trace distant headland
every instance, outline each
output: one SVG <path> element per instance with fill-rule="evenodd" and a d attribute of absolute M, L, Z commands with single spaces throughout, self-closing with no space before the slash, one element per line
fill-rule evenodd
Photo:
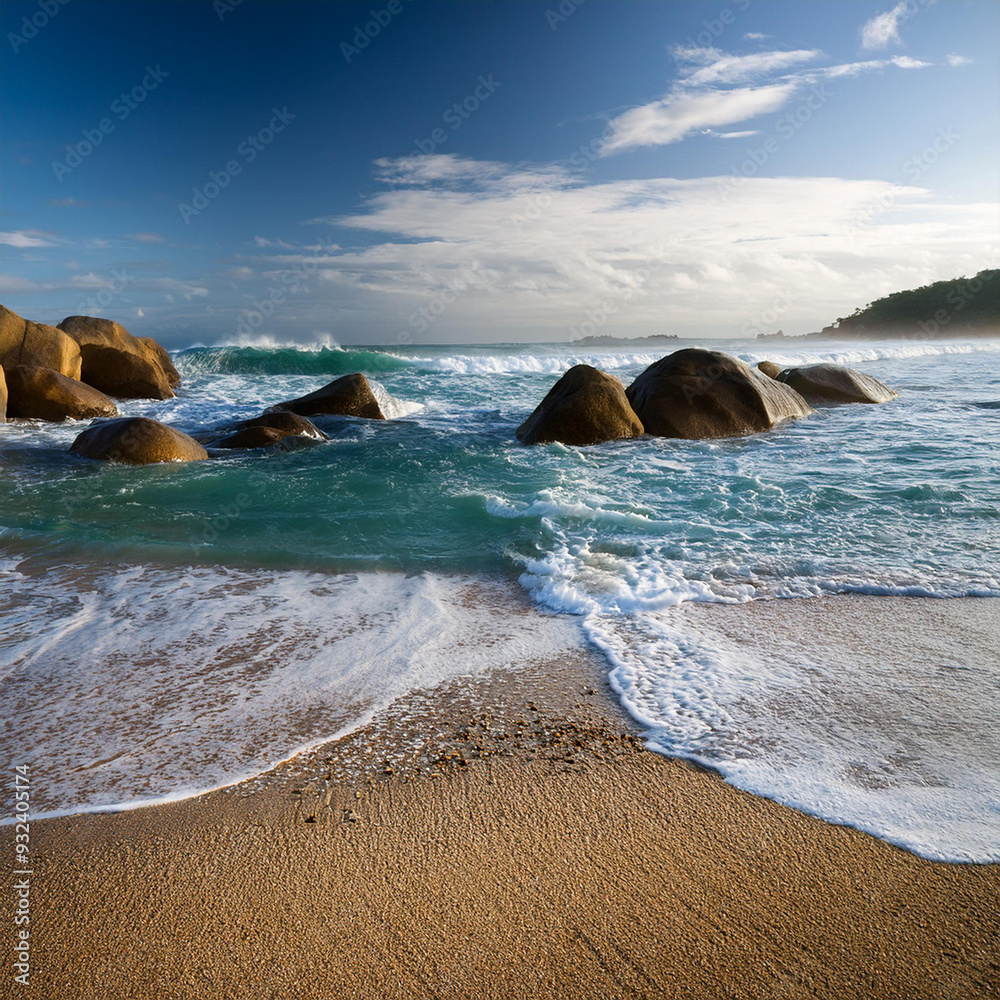
<path fill-rule="evenodd" d="M 600 336 L 589 336 L 570 342 L 575 346 L 582 346 L 586 347 L 599 346 L 653 346 L 659 344 L 678 340 L 677 335 L 652 335 L 644 337 L 630 338 L 622 338 L 605 335 Z"/>
<path fill-rule="evenodd" d="M 821 338 L 855 339 L 874 338 L 923 338 L 932 339 L 956 337 L 1000 336 L 1000 269 L 982 270 L 973 277 L 939 281 L 916 289 L 897 292 L 876 300 L 817 332 L 796 336 L 785 335 L 782 331 L 772 334 L 758 334 L 758 341 Z"/>

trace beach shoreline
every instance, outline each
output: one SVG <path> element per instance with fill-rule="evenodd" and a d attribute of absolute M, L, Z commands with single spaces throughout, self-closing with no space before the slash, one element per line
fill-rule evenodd
<path fill-rule="evenodd" d="M 995 943 L 999 929 L 1000 866 L 932 862 L 850 828 L 833 825 L 728 785 L 717 773 L 643 750 L 641 729 L 625 714 L 607 683 L 604 661 L 584 653 L 449 684 L 403 698 L 363 729 L 290 760 L 256 779 L 189 800 L 119 813 L 80 815 L 32 823 L 32 982 L 38 995 L 88 997 L 699 997 L 987 997 L 1000 988 Z M 5 852 L 13 830 L 0 830 Z"/>

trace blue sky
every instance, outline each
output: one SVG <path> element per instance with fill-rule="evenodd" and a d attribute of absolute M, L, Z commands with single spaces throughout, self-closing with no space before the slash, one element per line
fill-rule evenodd
<path fill-rule="evenodd" d="M 0 302 L 46 323 L 78 312 L 108 316 L 169 345 L 287 341 L 389 344 L 572 339 L 585 334 L 731 336 L 812 330 L 884 293 L 1000 265 L 1000 5 L 992 0 L 630 2 L 605 0 L 478 3 L 375 0 L 358 3 L 4 1 L 0 8 Z"/>

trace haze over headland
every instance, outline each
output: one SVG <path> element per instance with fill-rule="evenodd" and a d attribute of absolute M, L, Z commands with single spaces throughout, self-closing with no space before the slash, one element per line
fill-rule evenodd
<path fill-rule="evenodd" d="M 1000 217 L 995 174 L 1000 118 L 996 103 L 1000 9 L 993 3 L 809 5 L 736 1 L 718 6 L 664 4 L 302 4 L 278 18 L 267 4 L 64 6 L 30 32 L 35 4 L 4 3 L 2 294 L 10 308 L 52 323 L 74 312 L 113 316 L 170 347 L 273 337 L 301 342 L 420 343 L 571 340 L 593 335 L 726 337 L 814 331 L 879 296 L 997 266 Z M 212 40 L 209 61 L 188 45 L 193 36 Z"/>

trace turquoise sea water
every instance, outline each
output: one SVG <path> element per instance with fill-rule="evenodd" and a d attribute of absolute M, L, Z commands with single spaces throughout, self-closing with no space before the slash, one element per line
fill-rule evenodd
<path fill-rule="evenodd" d="M 0 635 L 6 685 L 43 672 L 50 710 L 87 687 L 59 687 L 72 665 L 72 644 L 130 600 L 120 569 L 94 570 L 90 605 L 67 583 L 68 566 L 129 565 L 144 637 L 156 632 L 156 614 L 192 593 L 211 599 L 213 572 L 244 581 L 236 594 L 216 594 L 215 618 L 254 617 L 240 594 L 286 582 L 281 599 L 269 590 L 258 615 L 301 617 L 313 598 L 296 600 L 292 581 L 383 581 L 367 592 L 369 605 L 421 600 L 413 588 L 484 576 L 515 581 L 534 602 L 603 653 L 625 705 L 648 725 L 656 748 L 705 760 L 725 771 L 736 718 L 726 697 L 739 698 L 738 679 L 691 638 L 678 635 L 670 610 L 687 601 L 733 602 L 842 593 L 1000 597 L 1000 342 L 896 343 L 710 344 L 753 362 L 766 358 L 785 364 L 832 360 L 854 365 L 897 388 L 901 399 L 887 405 L 831 407 L 757 437 L 703 443 L 650 438 L 586 448 L 519 446 L 513 432 L 562 372 L 576 362 L 592 363 L 628 381 L 671 348 L 641 353 L 535 346 L 310 349 L 277 346 L 193 348 L 175 356 L 185 381 L 176 400 L 125 402 L 121 412 L 154 416 L 191 433 L 245 416 L 355 370 L 370 376 L 393 419 L 379 422 L 317 417 L 330 442 L 290 451 L 227 453 L 206 463 L 133 469 L 82 461 L 66 451 L 81 425 L 10 424 L 0 430 L 0 547 L 7 595 Z M 975 761 L 975 806 L 947 829 L 908 831 L 864 801 L 835 806 L 828 818 L 854 823 L 931 855 L 971 859 L 996 855 L 1000 785 L 985 776 L 999 761 Z M 125 767 L 105 789 L 63 793 L 80 806 L 169 794 L 199 781 L 165 771 L 132 787 Z M 263 757 L 290 750 L 288 733 L 277 746 L 249 751 L 209 777 L 216 784 Z M 291 728 L 300 744 L 332 735 L 314 720 Z M 1000 668 L 969 687 L 970 702 L 996 689 Z M 736 782 L 797 803 L 795 790 L 759 787 L 759 774 Z M 404 664 L 393 692 L 437 677 L 434 670 L 408 678 Z M 701 694 L 682 709 L 692 663 Z M 215 663 L 219 644 L 205 643 L 190 654 Z M 310 719 L 308 693 L 297 690 L 297 714 Z M 123 626 L 122 650 L 136 639 L 137 620 Z M 47 569 L 26 576 L 25 559 Z M 704 677 L 722 677 L 705 696 Z M 312 608 L 321 622 L 329 601 Z M 94 768 L 79 765 L 93 786 Z"/>

